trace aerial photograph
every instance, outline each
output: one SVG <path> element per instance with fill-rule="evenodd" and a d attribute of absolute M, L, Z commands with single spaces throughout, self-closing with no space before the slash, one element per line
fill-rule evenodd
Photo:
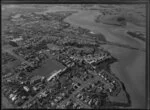
<path fill-rule="evenodd" d="M 1 11 L 1 61 L 1 99 L 2 109 L 81 109 L 131 109 L 138 108 L 142 109 L 146 108 L 146 90 L 145 86 L 146 62 L 146 4 L 2 4 Z"/>

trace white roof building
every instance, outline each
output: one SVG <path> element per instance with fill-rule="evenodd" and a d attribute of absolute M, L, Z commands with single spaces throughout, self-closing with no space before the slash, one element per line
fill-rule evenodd
<path fill-rule="evenodd" d="M 58 75 L 62 70 L 61 69 L 59 70 L 54 72 L 47 80 L 48 81 L 49 81 L 54 77 Z"/>
<path fill-rule="evenodd" d="M 23 38 L 21 37 L 19 38 L 15 38 L 10 41 L 17 42 L 23 40 Z"/>

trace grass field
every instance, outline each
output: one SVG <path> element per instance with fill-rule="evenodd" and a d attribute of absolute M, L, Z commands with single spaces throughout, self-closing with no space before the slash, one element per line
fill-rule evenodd
<path fill-rule="evenodd" d="M 35 70 L 32 74 L 35 75 L 46 76 L 50 76 L 50 72 L 51 73 L 56 70 L 63 69 L 64 67 L 62 64 L 54 60 L 50 59 L 49 59 L 45 62 L 46 63 L 41 66 L 43 67 L 39 67 L 41 68 Z"/>

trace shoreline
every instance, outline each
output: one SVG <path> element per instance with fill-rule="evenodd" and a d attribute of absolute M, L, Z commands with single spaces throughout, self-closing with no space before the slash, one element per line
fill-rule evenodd
<path fill-rule="evenodd" d="M 133 33 L 129 31 L 127 31 L 127 34 L 132 37 L 135 38 L 136 38 L 144 42 L 146 42 L 146 38 L 138 36 Z"/>
<path fill-rule="evenodd" d="M 137 49 L 136 49 L 136 52 L 132 52 L 135 51 L 135 50 L 131 50 L 131 49 L 129 49 L 127 50 L 127 48 L 123 48 L 119 46 L 115 46 L 115 45 L 108 45 L 109 48 L 111 48 L 114 47 L 114 49 L 111 50 L 110 52 L 113 56 L 115 55 L 116 58 L 116 55 L 118 56 L 117 58 L 119 59 L 119 63 L 117 65 L 122 65 L 122 68 L 126 69 L 126 67 L 129 67 L 130 71 L 126 71 L 126 73 L 125 74 L 129 74 L 129 76 L 127 75 L 126 78 L 130 78 L 135 80 L 132 80 L 129 82 L 127 80 L 125 80 L 125 78 L 123 77 L 124 75 L 121 75 L 125 73 L 119 72 L 116 73 L 116 72 L 114 72 L 117 77 L 119 76 L 119 79 L 124 83 L 128 92 L 131 95 L 131 101 L 132 101 L 132 104 L 130 108 L 142 107 L 144 105 L 139 103 L 139 104 L 137 100 L 141 101 L 139 99 L 136 100 L 134 99 L 135 98 L 135 95 L 132 90 L 129 89 L 132 89 L 132 88 L 130 88 L 130 85 L 133 85 L 136 84 L 135 77 L 133 77 L 135 75 L 136 72 L 135 71 L 139 70 L 140 68 L 142 71 L 143 69 L 141 69 L 141 68 L 143 68 L 143 67 L 139 67 L 141 63 L 139 63 L 138 57 L 142 57 L 141 54 L 138 54 L 138 53 L 141 53 L 141 51 L 137 51 Z M 85 16 L 83 17 L 83 19 L 81 15 L 83 15 L 83 12 L 80 13 L 80 12 L 78 14 L 76 14 L 75 15 L 73 14 L 72 17 L 69 16 L 67 19 L 69 21 L 70 24 L 75 24 L 76 26 L 79 26 L 83 28 L 90 29 L 91 31 L 94 31 L 94 32 L 96 31 L 96 32 L 98 32 L 98 28 L 100 28 L 101 29 L 102 27 L 99 27 L 99 26 L 101 26 L 101 25 L 97 25 L 94 22 L 93 20 L 88 20 L 86 21 L 86 19 L 84 19 L 85 16 L 88 16 L 89 11 L 84 13 Z M 131 44 L 134 43 L 136 47 L 142 47 L 142 44 L 136 40 L 132 39 L 132 41 L 130 41 L 128 42 L 128 45 L 130 42 Z M 113 42 L 118 40 L 119 37 L 118 38 L 114 36 L 111 36 L 114 37 L 115 39 L 112 39 L 112 38 L 108 38 L 111 37 L 110 35 L 107 36 L 108 39 L 105 39 L 110 42 Z M 143 80 L 143 78 L 144 76 L 140 77 L 140 75 L 143 75 L 140 72 L 138 72 L 139 75 L 138 75 L 139 77 L 137 77 L 140 81 Z M 126 36 L 126 39 L 125 40 L 126 42 L 132 38 Z M 134 68 L 128 66 L 128 64 L 130 65 L 130 64 L 135 63 L 136 65 L 133 64 Z M 118 68 L 118 66 L 116 67 L 114 66 L 113 65 L 116 65 L 116 64 L 112 64 L 113 67 L 115 67 L 116 70 L 118 70 L 120 67 Z M 131 55 L 133 56 L 133 59 L 129 57 L 127 57 L 128 55 L 130 56 Z M 142 81 L 140 85 L 141 85 L 141 87 L 143 88 L 142 85 L 143 85 L 143 82 Z M 128 61 L 127 63 L 124 64 L 123 62 L 124 62 L 124 59 L 125 61 Z M 96 27 L 98 27 L 97 29 L 96 28 L 93 28 L 94 26 L 93 25 L 96 25 Z M 119 40 L 123 42 L 124 39 L 121 40 L 121 38 Z M 137 66 L 138 69 L 134 69 Z M 93 16 L 95 15 L 95 13 L 93 13 Z M 84 20 L 84 22 L 82 23 L 82 20 Z M 106 50 L 108 51 L 108 49 L 104 48 Z M 100 31 L 99 32 L 103 31 L 103 29 Z M 91 19 L 93 19 L 93 17 L 91 17 Z M 103 33 L 106 33 L 106 32 L 103 32 Z M 135 59 L 135 56 L 136 56 L 136 59 Z M 111 67 L 111 70 L 112 70 L 112 67 Z M 135 91 L 136 91 L 136 88 L 135 88 Z M 93 30 L 96 29 L 95 31 Z M 145 100 L 142 101 L 144 102 Z M 112 50 L 114 51 L 112 52 Z M 133 75 L 132 73 L 134 73 Z M 136 95 L 138 95 L 137 93 Z M 138 98 L 138 96 L 136 96 Z M 103 47 L 103 44 L 102 47 Z M 140 82 L 137 82 L 140 83 Z M 131 84 L 128 83 L 131 83 Z M 105 34 L 104 34 L 106 36 Z"/>
<path fill-rule="evenodd" d="M 131 106 L 131 99 L 129 94 L 126 90 L 124 83 L 114 74 L 112 74 L 119 82 L 123 91 L 125 92 L 127 100 L 127 103 L 121 103 L 111 102 L 113 105 L 114 106 L 117 105 L 115 106 L 120 106 L 127 107 Z M 125 47 L 130 49 L 134 49 L 139 50 L 136 48 L 132 47 L 120 44 L 110 42 L 106 40 L 107 41 L 103 41 L 101 42 L 105 43 L 109 45 L 113 45 L 121 47 Z M 82 28 L 88 30 L 89 31 L 91 30 L 84 28 Z M 69 24 L 73 26 L 75 25 Z M 68 22 L 67 21 L 67 23 L 68 23 Z M 104 37 L 105 37 L 105 36 L 104 35 Z M 114 58 L 115 58 L 115 57 L 114 56 Z M 115 104 L 116 105 L 114 105 L 114 104 Z"/>

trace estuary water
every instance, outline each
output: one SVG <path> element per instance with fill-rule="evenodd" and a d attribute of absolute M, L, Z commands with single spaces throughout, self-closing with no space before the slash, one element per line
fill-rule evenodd
<path fill-rule="evenodd" d="M 118 62 L 115 63 L 111 65 L 111 69 L 114 74 L 125 84 L 126 89 L 129 94 L 131 98 L 132 105 L 131 108 L 141 108 L 145 107 L 145 52 L 144 52 L 137 50 L 133 50 L 116 46 L 108 45 L 103 45 L 103 48 L 109 51 L 112 55 L 118 59 Z M 80 26 L 80 27 L 88 29 L 94 32 L 95 33 L 100 33 L 104 34 L 107 41 L 114 42 L 122 44 L 130 45 L 130 46 L 138 48 L 145 49 L 145 43 L 140 41 L 140 40 L 133 38 L 129 36 L 125 33 L 127 30 L 132 28 L 132 30 L 136 29 L 141 29 L 141 28 L 128 23 L 126 27 L 120 27 L 111 25 L 107 25 L 100 23 L 96 23 L 94 20 L 98 14 L 101 14 L 99 12 L 94 10 L 94 11 L 88 10 L 90 11 L 80 11 L 66 18 L 65 21 L 70 23 L 75 26 Z"/>

